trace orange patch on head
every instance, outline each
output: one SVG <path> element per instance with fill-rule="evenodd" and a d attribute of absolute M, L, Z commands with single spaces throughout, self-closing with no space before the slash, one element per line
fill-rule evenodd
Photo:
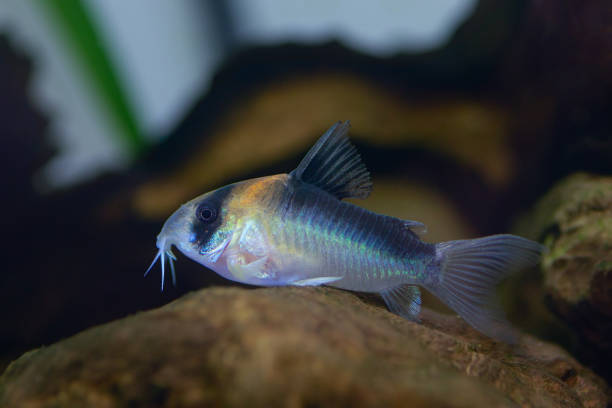
<path fill-rule="evenodd" d="M 259 178 L 247 181 L 234 192 L 234 196 L 231 202 L 231 207 L 251 208 L 264 203 L 272 197 L 275 189 L 286 182 L 288 176 L 286 173 L 277 175 Z"/>

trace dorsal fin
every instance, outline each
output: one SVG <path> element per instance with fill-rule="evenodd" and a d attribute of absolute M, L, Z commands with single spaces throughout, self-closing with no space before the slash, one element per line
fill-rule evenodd
<path fill-rule="evenodd" d="M 295 170 L 290 173 L 290 177 L 318 187 L 340 199 L 348 197 L 365 198 L 370 194 L 372 187 L 370 176 L 354 145 L 350 143 L 347 134 L 350 127 L 350 121 L 337 122 L 324 133 L 306 155 Z"/>

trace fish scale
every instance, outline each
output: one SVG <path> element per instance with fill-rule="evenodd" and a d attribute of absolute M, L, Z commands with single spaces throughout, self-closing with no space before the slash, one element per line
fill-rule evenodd
<path fill-rule="evenodd" d="M 342 202 L 322 191 L 305 191 L 298 192 L 290 199 L 291 203 L 284 213 L 284 221 L 272 221 L 283 226 L 284 233 L 281 239 L 289 252 L 315 260 L 321 265 L 321 273 L 344 278 L 332 285 L 345 289 L 364 291 L 375 291 L 382 285 L 388 285 L 388 278 L 404 283 L 417 283 L 415 269 L 402 267 L 405 262 L 406 244 L 405 240 L 398 245 L 397 236 L 406 235 L 403 239 L 412 239 L 411 235 L 401 232 L 405 229 L 401 220 L 374 213 L 348 203 Z M 427 259 L 423 257 L 420 269 L 425 269 Z M 280 247 L 281 241 L 274 244 Z M 410 248 L 414 245 L 406 245 Z"/>

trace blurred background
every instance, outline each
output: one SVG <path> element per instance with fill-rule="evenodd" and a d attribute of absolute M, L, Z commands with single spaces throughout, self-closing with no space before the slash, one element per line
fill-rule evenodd
<path fill-rule="evenodd" d="M 386 214 L 424 222 L 430 228 L 426 239 L 432 242 L 519 230 L 520 220 L 555 182 L 577 171 L 608 175 L 612 169 L 611 117 L 612 45 L 609 1 L 545 0 L 462 0 L 354 2 L 349 0 L 294 2 L 258 1 L 66 0 L 6 0 L 0 3 L 0 153 L 3 267 L 0 276 L 0 370 L 23 351 L 61 339 L 93 325 L 162 305 L 189 291 L 210 285 L 234 285 L 178 255 L 178 286 L 159 293 L 159 270 L 144 278 L 142 274 L 156 253 L 155 238 L 165 218 L 182 203 L 205 191 L 240 179 L 291 171 L 312 143 L 336 120 L 352 120 L 352 136 L 374 178 L 374 195 L 358 204 Z M 570 332 L 547 311 L 536 270 L 512 283 L 505 301 L 512 321 L 526 330 L 575 350 L 578 346 Z M 437 308 L 435 300 L 427 297 L 426 304 Z"/>

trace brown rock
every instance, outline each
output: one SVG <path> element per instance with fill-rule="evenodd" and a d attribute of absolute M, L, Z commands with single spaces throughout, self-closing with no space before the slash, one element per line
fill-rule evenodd
<path fill-rule="evenodd" d="M 552 310 L 572 327 L 582 342 L 581 357 L 594 364 L 595 368 L 608 377 L 612 377 L 612 304 L 612 177 L 595 176 L 584 174 L 576 174 L 562 181 L 541 199 L 532 215 L 525 219 L 520 229 L 533 237 L 544 241 L 550 250 L 543 258 L 544 287 L 549 299 Z"/>
<path fill-rule="evenodd" d="M 424 310 L 422 324 L 407 321 L 351 293 L 329 288 L 300 288 L 286 287 L 251 290 L 214 288 L 192 293 L 164 307 L 93 328 L 51 346 L 29 352 L 11 364 L 0 379 L 0 405 L 4 407 L 113 407 L 136 406 L 190 407 L 211 406 L 413 406 L 490 407 L 519 405 L 545 407 L 605 407 L 609 397 L 605 383 L 557 347 L 525 337 L 522 345 L 515 348 L 494 342 L 477 333 L 458 318 Z"/>

